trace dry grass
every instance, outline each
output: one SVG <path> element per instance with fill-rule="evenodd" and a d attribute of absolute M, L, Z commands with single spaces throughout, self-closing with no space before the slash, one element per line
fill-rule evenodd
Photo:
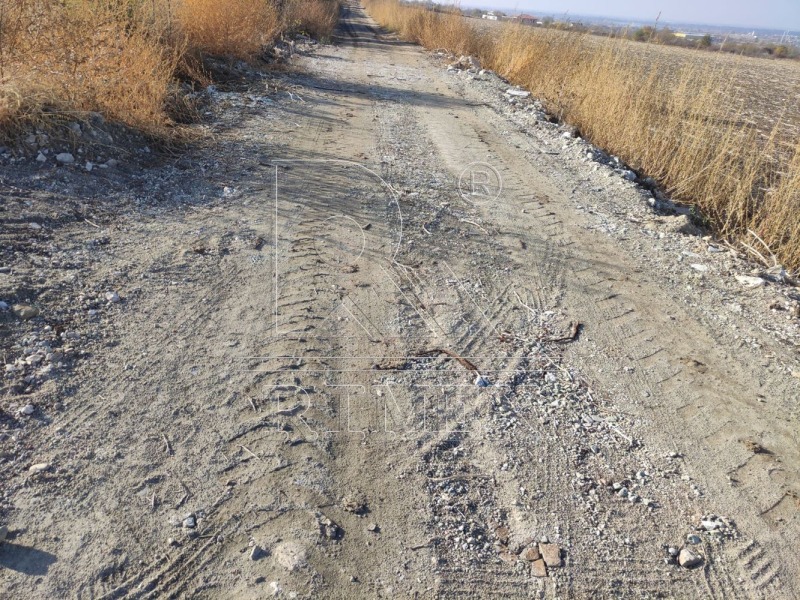
<path fill-rule="evenodd" d="M 487 31 L 451 14 L 436 13 L 392 0 L 366 0 L 368 11 L 380 24 L 431 49 L 444 48 L 458 54 L 474 54 L 484 65 L 529 90 L 544 101 L 549 111 L 578 128 L 585 137 L 657 181 L 677 199 L 695 205 L 705 222 L 731 240 L 755 231 L 787 268 L 800 269 L 800 145 L 797 141 L 798 94 L 789 94 L 786 104 L 771 117 L 772 128 L 767 130 L 752 120 L 751 99 L 738 95 L 727 56 L 718 61 L 704 52 L 703 60 L 677 63 L 664 58 L 656 60 L 639 50 L 642 46 L 623 40 L 589 38 L 568 32 L 545 30 L 510 24 Z"/>
<path fill-rule="evenodd" d="M 175 17 L 189 49 L 219 56 L 228 56 L 247 60 L 258 54 L 265 46 L 274 39 L 280 28 L 280 15 L 277 6 L 264 0 L 182 0 L 176 4 Z"/>
<path fill-rule="evenodd" d="M 0 140 L 8 141 L 30 127 L 45 128 L 56 121 L 73 120 L 90 111 L 100 112 L 108 119 L 156 135 L 166 135 L 172 122 L 170 115 L 180 97 L 177 77 L 192 77 L 205 82 L 208 76 L 203 69 L 203 58 L 209 55 L 247 60 L 256 58 L 284 31 L 301 28 L 321 37 L 329 37 L 338 18 L 339 0 L 118 0 L 0 0 Z"/>
<path fill-rule="evenodd" d="M 73 112 L 97 111 L 126 124 L 147 129 L 161 126 L 165 121 L 164 104 L 170 92 L 172 76 L 179 58 L 178 50 L 153 43 L 149 36 L 138 30 L 127 30 L 111 11 L 86 5 L 49 2 L 25 2 L 12 0 L 3 2 L 0 14 L 0 130 L 11 130 L 28 122 L 38 122 Z"/>
<path fill-rule="evenodd" d="M 317 0 L 289 0 L 284 6 L 283 21 L 287 29 L 301 32 L 321 40 L 328 41 L 338 21 L 340 6 L 338 0 L 321 1 Z"/>

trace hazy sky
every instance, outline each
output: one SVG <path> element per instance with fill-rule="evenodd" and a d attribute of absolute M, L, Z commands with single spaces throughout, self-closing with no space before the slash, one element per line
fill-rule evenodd
<path fill-rule="evenodd" d="M 460 5 L 514 9 L 535 14 L 539 11 L 551 13 L 563 13 L 606 16 L 627 19 L 654 21 L 661 11 L 661 21 L 674 22 L 683 22 L 783 29 L 800 30 L 800 0 L 587 0 L 463 0 Z M 444 4 L 447 0 L 438 0 Z"/>

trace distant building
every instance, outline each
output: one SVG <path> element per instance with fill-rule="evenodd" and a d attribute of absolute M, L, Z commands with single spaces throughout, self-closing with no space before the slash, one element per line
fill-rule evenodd
<path fill-rule="evenodd" d="M 525 14 L 521 14 L 513 17 L 513 21 L 524 24 L 529 25 L 535 25 L 538 21 L 537 17 L 531 15 Z"/>
<path fill-rule="evenodd" d="M 493 21 L 498 20 L 498 16 L 496 15 L 495 15 L 494 11 L 488 11 L 488 12 L 482 15 L 482 19 L 493 20 Z"/>

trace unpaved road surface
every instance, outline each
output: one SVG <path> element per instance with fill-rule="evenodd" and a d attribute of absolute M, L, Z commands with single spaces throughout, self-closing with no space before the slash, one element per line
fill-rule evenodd
<path fill-rule="evenodd" d="M 2 402 L 2 522 L 10 531 L 0 550 L 0 588 L 4 597 L 403 598 L 464 597 L 796 598 L 800 593 L 798 407 L 796 290 L 749 273 L 755 266 L 713 240 L 676 232 L 686 218 L 657 213 L 647 203 L 652 197 L 589 145 L 548 121 L 527 97 L 510 100 L 499 77 L 446 69 L 445 61 L 379 32 L 358 6 L 347 5 L 338 44 L 319 48 L 297 60 L 298 70 L 209 95 L 215 139 L 191 155 L 136 170 L 121 167 L 88 173 L 44 164 L 5 180 L 0 300 L 39 308 L 37 316 L 0 312 L 6 368 Z M 700 557 L 695 568 L 679 567 L 669 548 Z"/>

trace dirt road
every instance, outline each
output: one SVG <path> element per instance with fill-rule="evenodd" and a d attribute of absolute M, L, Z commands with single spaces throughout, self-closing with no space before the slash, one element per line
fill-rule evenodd
<path fill-rule="evenodd" d="M 507 85 L 494 75 L 446 69 L 444 60 L 379 32 L 359 7 L 345 8 L 340 40 L 300 59 L 300 71 L 211 95 L 216 131 L 215 143 L 179 163 L 152 167 L 145 181 L 124 175 L 95 184 L 131 209 L 21 233 L 25 220 L 5 218 L 7 241 L 39 235 L 80 263 L 49 297 L 37 273 L 52 266 L 13 254 L 1 290 L 10 302 L 30 298 L 43 314 L 22 322 L 9 311 L 0 315 L 7 338 L 51 331 L 46 312 L 64 304 L 78 316 L 58 339 L 81 350 L 70 367 L 38 386 L 3 388 L 4 517 L 10 536 L 0 549 L 0 587 L 8 597 L 294 597 L 793 598 L 800 595 L 798 449 L 797 321 L 787 312 L 799 300 L 793 287 L 766 281 L 750 289 L 734 277 L 754 267 L 712 241 L 674 232 L 681 219 L 652 211 L 647 193 L 599 153 L 540 115 L 531 99 L 506 95 Z M 72 181 L 65 200 L 31 177 L 28 209 L 46 213 L 80 196 L 83 183 Z M 701 559 L 693 569 L 677 565 L 682 548 Z M 10 365 L 27 342 L 14 339 L 5 358 Z M 16 412 L 30 402 L 33 415 Z M 102 297 L 87 310 L 86 297 Z"/>

